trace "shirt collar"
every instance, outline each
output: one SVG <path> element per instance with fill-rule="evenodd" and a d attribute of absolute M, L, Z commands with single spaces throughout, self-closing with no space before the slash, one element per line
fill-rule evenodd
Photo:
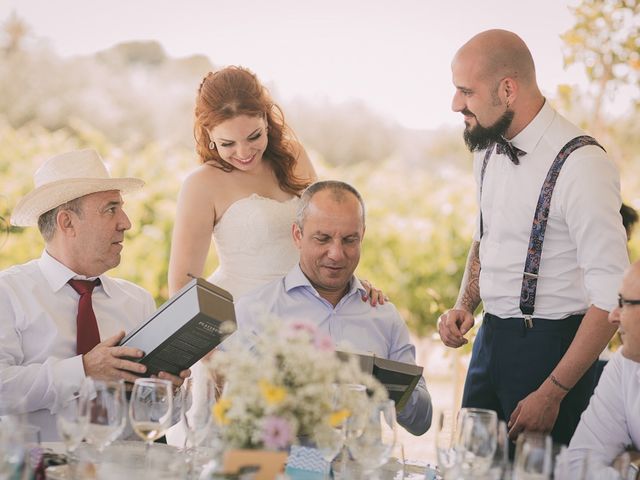
<path fill-rule="evenodd" d="M 58 292 L 72 278 L 87 280 L 92 280 L 96 278 L 100 278 L 102 287 L 106 294 L 110 297 L 110 279 L 104 274 L 97 277 L 88 277 L 77 274 L 62 263 L 49 254 L 45 248 L 38 262 L 39 267 L 43 275 L 47 281 L 53 292 Z"/>
<path fill-rule="evenodd" d="M 511 144 L 521 150 L 528 154 L 533 151 L 556 116 L 556 112 L 545 98 L 545 101 L 541 109 L 531 122 L 519 133 L 510 140 Z"/>
<path fill-rule="evenodd" d="M 311 289 L 315 294 L 319 296 L 319 294 L 306 276 L 302 271 L 299 264 L 296 264 L 287 274 L 284 279 L 284 289 L 287 293 L 296 288 L 302 287 Z M 351 295 L 359 291 L 359 294 L 366 293 L 364 288 L 358 278 L 352 275 L 350 282 L 350 287 L 347 293 L 343 298 Z"/>

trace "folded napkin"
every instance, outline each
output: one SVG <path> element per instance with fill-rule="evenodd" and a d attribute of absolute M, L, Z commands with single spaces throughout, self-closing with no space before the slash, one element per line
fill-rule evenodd
<path fill-rule="evenodd" d="M 285 472 L 294 480 L 309 480 L 322 479 L 324 473 L 329 467 L 328 463 L 317 449 L 308 447 L 294 445 L 291 448 Z"/>

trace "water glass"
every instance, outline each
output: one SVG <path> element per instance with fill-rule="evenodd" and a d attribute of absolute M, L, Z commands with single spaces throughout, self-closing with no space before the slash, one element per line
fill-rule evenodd
<path fill-rule="evenodd" d="M 104 449 L 121 435 L 126 425 L 126 408 L 125 385 L 123 380 L 112 381 L 91 380 L 89 387 L 90 391 L 88 395 L 88 425 L 85 437 L 89 443 L 97 448 L 99 455 L 103 453 Z"/>
<path fill-rule="evenodd" d="M 509 460 L 508 456 L 509 450 L 509 440 L 507 427 L 505 421 L 500 420 L 498 423 L 496 447 L 489 473 L 489 478 L 493 480 L 500 480 L 506 476 L 509 469 Z"/>
<path fill-rule="evenodd" d="M 491 410 L 476 408 L 464 408 L 459 411 L 457 421 L 457 429 L 454 440 L 455 460 L 457 468 L 463 478 L 476 478 L 487 474 L 492 464 L 497 446 L 498 421 L 496 412 Z"/>
<path fill-rule="evenodd" d="M 90 389 L 88 381 L 83 381 L 77 395 L 64 405 L 57 414 L 56 419 L 56 424 L 58 432 L 65 445 L 68 456 L 71 456 L 83 439 L 84 439 L 88 429 L 89 415 L 89 405 Z"/>
<path fill-rule="evenodd" d="M 379 467 L 386 464 L 389 460 L 396 441 L 396 414 L 394 400 L 386 400 L 370 408 L 363 425 L 362 432 L 351 442 L 349 449 L 354 458 L 363 468 L 366 478 L 378 478 Z"/>
<path fill-rule="evenodd" d="M 10 415 L 0 418 L 0 478 L 20 478 L 21 472 L 25 466 L 27 451 L 25 443 L 24 425 L 19 416 Z"/>
<path fill-rule="evenodd" d="M 545 480 L 550 478 L 552 471 L 552 440 L 550 436 L 539 432 L 528 432 L 524 431 L 519 435 L 516 444 L 516 450 L 514 464 L 514 480 Z"/>
<path fill-rule="evenodd" d="M 348 409 L 350 414 L 343 426 L 344 430 L 344 446 L 336 457 L 332 464 L 333 473 L 335 478 L 347 478 L 348 472 L 352 459 L 350 451 L 350 447 L 353 442 L 363 431 L 369 400 L 365 386 L 361 384 L 350 383 L 348 384 L 335 384 L 336 394 L 339 401 L 339 407 Z"/>
<path fill-rule="evenodd" d="M 456 424 L 454 415 L 451 410 L 444 410 L 439 413 L 437 418 L 436 445 L 437 458 L 439 471 L 445 479 L 456 476 L 457 463 L 456 458 L 456 451 L 454 447 L 454 442 L 456 430 Z"/>
<path fill-rule="evenodd" d="M 193 376 L 184 380 L 177 398 L 180 408 L 181 424 L 185 431 L 183 450 L 186 454 L 186 460 L 188 464 L 188 476 L 193 477 L 199 469 L 196 461 L 198 452 L 210 437 L 214 428 L 212 409 L 216 401 L 216 384 L 214 378 L 208 374 L 199 376 L 196 380 Z M 209 457 L 212 452 L 208 451 L 205 456 Z"/>

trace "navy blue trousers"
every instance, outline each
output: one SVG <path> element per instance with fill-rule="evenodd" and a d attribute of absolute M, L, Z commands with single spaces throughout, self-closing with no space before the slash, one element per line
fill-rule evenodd
<path fill-rule="evenodd" d="M 471 360 L 465 384 L 462 403 L 463 407 L 487 408 L 496 411 L 499 418 L 508 422 L 519 401 L 538 388 L 550 374 L 566 352 L 573 339 L 582 319 L 583 315 L 575 315 L 562 320 L 533 319 L 533 328 L 527 329 L 522 318 L 513 318 L 503 319 L 486 313 L 474 343 Z M 595 362 L 580 380 L 563 399 L 555 425 L 551 434 L 555 443 L 568 444 L 586 407 L 593 392 L 595 373 Z"/>

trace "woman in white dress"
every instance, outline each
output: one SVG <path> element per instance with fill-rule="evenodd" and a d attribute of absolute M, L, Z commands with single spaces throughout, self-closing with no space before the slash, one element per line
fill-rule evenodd
<path fill-rule="evenodd" d="M 241 67 L 227 67 L 205 77 L 199 89 L 196 101 L 194 130 L 197 152 L 203 164 L 187 177 L 180 192 L 173 235 L 169 268 L 169 291 L 172 295 L 190 280 L 189 274 L 202 277 L 205 262 L 213 236 L 219 259 L 219 266 L 209 280 L 227 290 L 235 297 L 286 273 L 299 258 L 291 237 L 291 226 L 301 191 L 316 179 L 316 174 L 307 155 L 286 125 L 281 111 L 253 73 Z"/>
<path fill-rule="evenodd" d="M 300 258 L 290 234 L 301 191 L 318 178 L 307 154 L 285 123 L 283 114 L 254 74 L 245 68 L 230 66 L 206 75 L 200 86 L 196 100 L 194 133 L 197 153 L 202 164 L 186 178 L 179 196 L 173 234 L 169 266 L 169 292 L 171 296 L 191 279 L 190 275 L 201 277 L 213 234 L 220 265 L 208 280 L 227 290 L 236 298 L 252 289 L 285 275 Z M 369 295 L 362 298 L 374 305 L 384 302 L 384 294 L 363 280 Z"/>
<path fill-rule="evenodd" d="M 227 290 L 236 298 L 252 289 L 285 275 L 300 257 L 290 235 L 301 191 L 318 178 L 308 156 L 285 123 L 282 112 L 252 72 L 240 67 L 231 66 L 207 75 L 201 83 L 196 100 L 194 133 L 197 153 L 202 164 L 186 178 L 179 196 L 173 233 L 169 266 L 169 292 L 171 296 L 190 280 L 190 275 L 201 277 L 213 235 L 220 265 L 209 278 L 211 282 Z M 369 296 L 362 298 L 373 305 L 384 302 L 383 294 L 366 283 Z M 203 391 L 202 378 L 206 373 L 199 361 L 192 369 L 198 392 Z M 181 446 L 184 438 L 181 427 L 171 428 L 167 436 L 170 443 Z"/>

